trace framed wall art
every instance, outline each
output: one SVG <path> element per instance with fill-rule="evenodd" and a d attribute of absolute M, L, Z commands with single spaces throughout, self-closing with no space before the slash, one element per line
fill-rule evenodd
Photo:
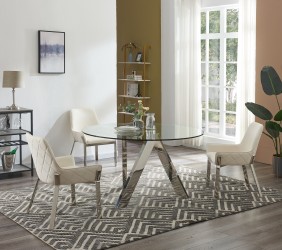
<path fill-rule="evenodd" d="M 48 31 L 38 30 L 38 44 L 39 66 L 39 73 L 48 73 L 52 74 L 65 73 L 65 32 L 52 31 Z"/>
<path fill-rule="evenodd" d="M 142 52 L 138 52 L 136 56 L 136 60 L 134 61 L 138 62 L 142 62 L 142 58 L 143 60 L 142 56 Z"/>

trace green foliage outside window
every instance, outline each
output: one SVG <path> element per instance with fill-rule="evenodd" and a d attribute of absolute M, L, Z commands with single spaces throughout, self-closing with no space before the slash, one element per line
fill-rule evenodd
<path fill-rule="evenodd" d="M 239 16 L 238 16 L 239 14 L 238 9 L 228 9 L 227 12 L 227 31 L 228 33 L 233 32 L 238 32 L 238 28 Z"/>
<path fill-rule="evenodd" d="M 206 32 L 206 14 L 207 13 L 203 12 L 201 14 L 201 34 L 205 34 Z"/>
<path fill-rule="evenodd" d="M 220 11 L 210 11 L 209 14 L 209 33 L 220 33 Z"/>

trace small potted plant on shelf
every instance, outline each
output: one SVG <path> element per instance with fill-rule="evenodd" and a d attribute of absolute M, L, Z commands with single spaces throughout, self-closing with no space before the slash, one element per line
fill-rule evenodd
<path fill-rule="evenodd" d="M 10 171 L 12 170 L 14 165 L 15 159 L 17 148 L 14 148 L 14 149 L 8 152 L 5 151 L 1 152 L 1 157 L 3 169 L 5 171 Z"/>
<path fill-rule="evenodd" d="M 273 67 L 269 66 L 265 66 L 261 71 L 261 82 L 263 90 L 266 95 L 272 95 L 275 97 L 275 101 L 277 105 L 277 113 L 273 116 L 271 112 L 265 107 L 259 104 L 254 103 L 250 102 L 245 103 L 245 105 L 249 111 L 250 111 L 256 116 L 261 119 L 265 121 L 265 131 L 263 132 L 266 136 L 272 140 L 274 146 L 275 152 L 272 163 L 274 173 L 278 177 L 282 177 L 282 147 L 280 135 L 282 132 L 281 122 L 282 120 L 282 112 L 278 97 L 282 92 L 282 84 L 281 80 L 279 76 Z"/>
<path fill-rule="evenodd" d="M 128 102 L 126 106 L 124 108 L 125 112 L 132 113 L 134 112 L 136 108 L 134 103 L 132 103 Z"/>

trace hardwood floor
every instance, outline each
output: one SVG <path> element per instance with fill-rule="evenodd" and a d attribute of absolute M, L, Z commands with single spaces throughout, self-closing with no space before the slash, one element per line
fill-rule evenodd
<path fill-rule="evenodd" d="M 233 215 L 195 224 L 181 229 L 175 230 L 128 244 L 123 245 L 110 249 L 119 250 L 127 250 L 131 249 L 140 250 L 148 249 L 161 250 L 171 249 L 178 250 L 202 250 L 207 249 L 226 250 L 230 249 L 251 250 L 257 250 L 264 249 L 271 250 L 282 249 L 282 203 L 280 202 L 275 204 Z M 4 216 L 0 212 L 0 249 L 7 250 L 26 249 L 30 250 L 43 249 L 53 249 L 48 246 L 12 221 Z M 176 167 L 181 164 L 200 170 L 206 170 L 206 160 L 204 152 L 200 150 L 194 150 L 183 147 L 166 147 L 169 153 L 173 162 Z M 255 167 L 259 182 L 263 186 L 270 186 L 282 191 L 282 179 L 275 178 L 270 165 L 256 163 Z M 27 173 L 20 177 L 0 180 L 0 191 L 34 185 L 37 177 L 32 177 Z M 114 167 L 113 159 L 103 159 L 98 162 L 103 165 L 103 174 L 111 172 L 121 172 L 121 160 L 119 155 L 119 163 L 117 167 Z M 226 167 L 222 169 L 221 174 L 244 180 L 240 167 Z M 129 165 L 135 160 L 138 154 L 140 145 L 131 143 L 128 143 L 128 151 Z M 157 156 L 154 152 L 150 159 L 155 159 Z"/>

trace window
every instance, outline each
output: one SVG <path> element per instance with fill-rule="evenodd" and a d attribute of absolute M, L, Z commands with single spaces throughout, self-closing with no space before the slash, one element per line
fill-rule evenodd
<path fill-rule="evenodd" d="M 224 6 L 202 9 L 201 16 L 201 68 L 202 90 L 202 120 L 206 135 L 232 139 L 236 136 L 236 107 L 237 97 L 236 93 L 237 81 L 237 64 L 238 42 L 238 5 L 231 5 L 229 6 Z"/>

